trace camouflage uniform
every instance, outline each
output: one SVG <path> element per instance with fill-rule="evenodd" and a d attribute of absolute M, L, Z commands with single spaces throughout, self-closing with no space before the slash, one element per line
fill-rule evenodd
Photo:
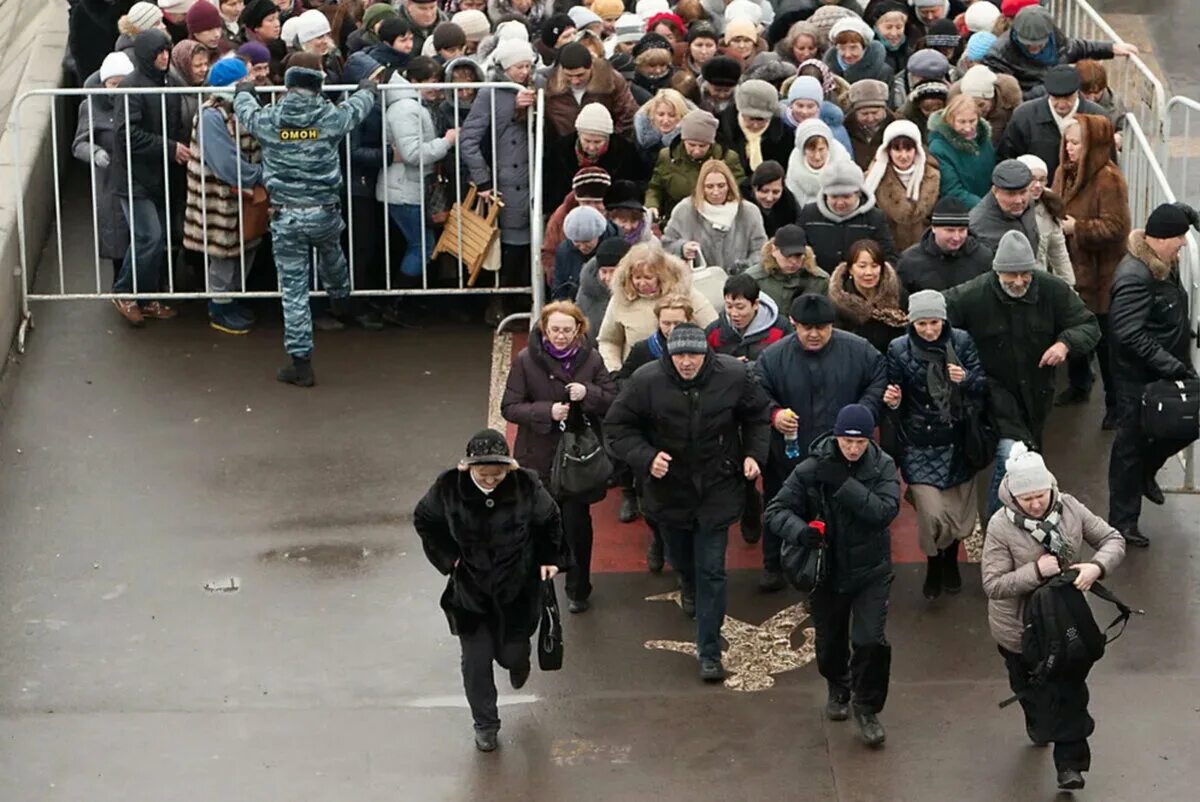
<path fill-rule="evenodd" d="M 346 298 L 350 291 L 347 263 L 339 241 L 345 225 L 340 212 L 342 177 L 338 148 L 345 136 L 369 114 L 377 98 L 373 90 L 359 90 L 339 105 L 305 89 L 288 92 L 279 102 L 263 107 L 251 91 L 238 91 L 233 106 L 239 121 L 261 144 L 264 181 L 272 203 L 271 229 L 285 324 L 285 349 L 292 357 L 307 359 L 313 348 L 312 322 L 308 296 L 310 284 L 310 250 L 315 248 L 322 284 L 333 299 Z M 317 86 L 324 76 L 314 70 L 292 67 Z"/>

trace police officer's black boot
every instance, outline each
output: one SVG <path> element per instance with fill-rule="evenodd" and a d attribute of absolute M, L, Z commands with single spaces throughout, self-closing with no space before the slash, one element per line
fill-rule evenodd
<path fill-rule="evenodd" d="M 305 357 L 290 356 L 289 363 L 277 372 L 278 381 L 302 387 L 312 387 L 315 383 L 315 378 L 311 364 L 311 358 Z"/>

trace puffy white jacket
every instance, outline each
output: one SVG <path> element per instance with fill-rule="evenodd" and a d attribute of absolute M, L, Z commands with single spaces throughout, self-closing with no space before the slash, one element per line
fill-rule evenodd
<path fill-rule="evenodd" d="M 426 109 L 415 88 L 407 91 L 389 91 L 386 95 L 387 102 L 385 139 L 388 146 L 395 146 L 400 157 L 379 173 L 376 190 L 377 200 L 391 204 L 420 205 L 423 195 L 422 173 L 427 176 L 432 173 L 436 164 L 448 154 L 452 146 L 445 138 L 439 137 L 430 112 Z M 389 80 L 391 85 L 413 86 L 397 73 Z"/>

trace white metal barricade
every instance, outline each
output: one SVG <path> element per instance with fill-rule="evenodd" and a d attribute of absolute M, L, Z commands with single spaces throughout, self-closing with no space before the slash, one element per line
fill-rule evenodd
<path fill-rule="evenodd" d="M 1139 56 L 1121 57 L 1104 62 L 1110 88 L 1127 106 L 1128 110 L 1138 121 L 1146 138 L 1156 146 L 1161 140 L 1163 119 L 1166 108 L 1166 93 L 1162 83 Z M 1124 41 L 1094 8 L 1085 0 L 1049 0 L 1048 7 L 1061 31 L 1070 38 L 1119 42 Z"/>
<path fill-rule="evenodd" d="M 10 121 L 18 174 L 23 159 L 28 158 L 21 145 L 21 114 L 25 104 L 39 100 L 49 103 L 54 187 L 54 238 L 51 252 L 57 259 L 56 276 L 37 278 L 38 243 L 28 243 L 23 193 L 16 191 L 22 298 L 22 321 L 18 334 L 18 350 L 23 352 L 31 322 L 30 301 L 113 299 L 166 300 L 281 297 L 279 291 L 246 291 L 246 275 L 252 265 L 247 263 L 244 241 L 239 249 L 240 291 L 212 291 L 207 250 L 195 258 L 203 258 L 204 290 L 176 290 L 174 266 L 182 216 L 177 214 L 181 200 L 172 201 L 171 173 L 172 154 L 168 152 L 167 95 L 197 96 L 199 105 L 214 94 L 211 87 L 166 88 L 34 90 L 21 95 L 13 104 Z M 69 196 L 72 228 L 91 224 L 92 271 L 68 257 L 64 245 L 64 183 L 67 171 L 59 162 L 69 150 L 59 147 L 59 104 L 81 101 L 80 114 L 85 121 L 89 154 L 97 147 L 93 100 L 102 96 L 127 109 L 132 95 L 155 96 L 162 116 L 162 164 L 168 185 L 165 193 L 166 291 L 145 292 L 138 289 L 135 215 L 120 214 L 129 229 L 133 291 L 120 293 L 108 288 L 101 271 L 99 210 L 104 203 L 117 204 L 117 197 L 105 197 L 98 189 L 98 169 L 93 159 L 87 169 L 90 188 L 87 197 Z M 446 287 L 430 281 L 429 262 L 423 258 L 420 287 L 394 287 L 392 273 L 393 235 L 386 192 L 383 201 L 383 285 L 355 287 L 355 198 L 352 191 L 351 134 L 346 135 L 341 160 L 347 259 L 352 296 L 454 295 L 529 295 L 535 321 L 544 302 L 545 284 L 540 256 L 542 236 L 542 180 L 544 145 L 544 92 L 538 89 L 526 123 L 529 171 L 530 250 L 528 283 L 501 287 L 498 271 L 486 286 L 467 286 L 462 255 L 463 232 L 460 214 L 457 228 L 458 254 L 457 281 Z M 387 118 L 388 106 L 403 96 L 413 97 L 420 89 L 445 91 L 456 123 L 462 110 L 457 90 L 519 90 L 525 88 L 513 83 L 493 82 L 461 83 L 380 84 L 377 111 L 381 116 L 383 143 L 380 168 L 386 185 L 388 170 L 395 169 L 387 156 L 391 146 Z M 468 190 L 461 140 L 450 150 L 455 162 L 452 203 L 461 203 Z M 203 127 L 194 122 L 200 155 L 202 232 L 208 241 L 207 196 Z M 501 191 L 496 144 L 496 94 L 490 107 L 490 163 L 492 187 Z M 431 224 L 426 208 L 428 169 L 420 150 L 421 196 L 421 248 Z M 133 195 L 133 159 L 128 159 L 123 179 L 128 195 Z M 357 86 L 326 86 L 325 93 L 348 96 Z M 318 284 L 314 254 L 312 295 L 325 296 Z M 114 148 L 131 149 L 129 127 Z M 278 86 L 259 88 L 259 92 L 274 96 L 288 91 Z M 245 191 L 239 158 L 236 190 Z M 235 117 L 235 144 L 243 132 Z M 88 203 L 88 213 L 79 214 L 77 204 Z M 238 226 L 243 229 L 243 212 L 239 203 Z M 526 317 L 521 313 L 500 324 Z"/>
<path fill-rule="evenodd" d="M 1200 207 L 1200 176 L 1192 176 L 1193 171 L 1200 172 L 1200 158 L 1192 159 L 1194 154 L 1200 157 L 1200 101 L 1176 95 L 1167 102 L 1164 120 L 1164 137 L 1159 151 L 1159 160 L 1171 182 L 1171 186 L 1178 199 Z M 1193 139 L 1193 116 L 1197 118 L 1196 135 Z"/>

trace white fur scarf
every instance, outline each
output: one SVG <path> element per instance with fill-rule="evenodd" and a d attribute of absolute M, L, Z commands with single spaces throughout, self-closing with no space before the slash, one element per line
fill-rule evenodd
<path fill-rule="evenodd" d="M 891 142 L 901 135 L 908 138 L 916 144 L 916 156 L 912 168 L 905 174 L 895 171 L 906 189 L 907 198 L 914 202 L 918 201 L 927 159 L 920 132 L 915 124 L 907 120 L 896 120 L 885 129 L 883 140 L 864 177 L 864 182 L 868 191 L 874 196 L 890 165 L 888 150 Z"/>

